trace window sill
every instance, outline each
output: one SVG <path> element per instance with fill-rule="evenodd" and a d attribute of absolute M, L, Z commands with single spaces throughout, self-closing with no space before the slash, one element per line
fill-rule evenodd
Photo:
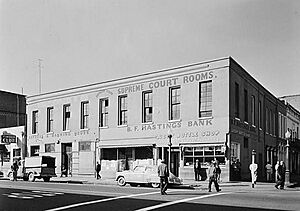
<path fill-rule="evenodd" d="M 169 123 L 179 122 L 183 121 L 180 119 L 176 119 L 178 120 L 168 120 Z"/>
<path fill-rule="evenodd" d="M 68 133 L 72 131 L 69 130 L 68 130 L 61 131 L 64 133 Z"/>
<path fill-rule="evenodd" d="M 110 127 L 106 126 L 101 126 L 103 127 L 99 126 L 99 129 L 108 129 Z"/>
<path fill-rule="evenodd" d="M 88 128 L 83 128 L 85 129 L 80 129 L 80 131 L 87 131 L 91 129 Z"/>
<path fill-rule="evenodd" d="M 140 124 L 145 125 L 149 125 L 153 124 L 153 121 L 149 122 L 143 122 Z"/>
<path fill-rule="evenodd" d="M 47 132 L 46 135 L 50 135 L 55 133 L 53 132 L 52 130 L 51 132 Z"/>
<path fill-rule="evenodd" d="M 211 116 L 209 117 L 198 117 L 199 120 L 212 119 L 214 118 Z"/>
<path fill-rule="evenodd" d="M 117 128 L 129 127 L 128 126 L 128 125 L 118 125 Z"/>

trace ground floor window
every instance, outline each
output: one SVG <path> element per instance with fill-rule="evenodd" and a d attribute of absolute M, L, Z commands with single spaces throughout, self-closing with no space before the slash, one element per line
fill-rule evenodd
<path fill-rule="evenodd" d="M 31 146 L 31 151 L 30 149 L 31 153 L 31 156 L 39 156 L 39 154 L 40 146 Z"/>
<path fill-rule="evenodd" d="M 216 146 L 209 146 L 189 147 L 184 147 L 183 153 L 184 163 L 185 166 L 189 166 L 194 164 L 197 159 L 203 164 L 207 164 L 209 163 L 213 160 L 218 160 L 220 164 L 225 164 L 225 154 L 224 147 L 223 147 L 220 145 Z"/>

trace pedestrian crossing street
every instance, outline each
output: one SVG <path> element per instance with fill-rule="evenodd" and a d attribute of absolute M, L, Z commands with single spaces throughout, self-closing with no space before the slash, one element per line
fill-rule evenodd
<path fill-rule="evenodd" d="M 7 194 L 3 194 L 3 195 L 8 197 L 8 198 L 25 199 L 32 199 L 36 198 L 51 197 L 62 195 L 64 195 L 64 193 L 58 192 L 41 191 L 37 190 L 32 190 L 34 191 L 26 191 L 18 192 L 14 192 Z"/>

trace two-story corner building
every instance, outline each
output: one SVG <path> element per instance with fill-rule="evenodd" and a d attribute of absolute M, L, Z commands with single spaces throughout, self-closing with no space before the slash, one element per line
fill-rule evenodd
<path fill-rule="evenodd" d="M 26 111 L 26 99 L 24 95 L 5 91 L 0 91 L 0 171 L 2 171 L 6 174 L 14 160 L 18 160 L 24 158 L 26 155 L 26 142 L 25 133 Z"/>
<path fill-rule="evenodd" d="M 30 156 L 45 154 L 57 156 L 58 173 L 64 165 L 72 175 L 94 175 L 95 161 L 101 161 L 102 169 L 101 173 L 105 177 L 113 177 L 116 171 L 121 171 L 140 164 L 157 164 L 163 159 L 169 161 L 170 156 L 171 172 L 183 178 L 194 178 L 193 166 L 196 159 L 200 160 L 204 170 L 212 160 L 218 160 L 222 169 L 222 181 L 233 179 L 231 164 L 239 159 L 241 166 L 238 179 L 246 179 L 250 177 L 248 167 L 251 161 L 251 150 L 257 150 L 257 161 L 260 167 L 264 167 L 266 160 L 274 162 L 277 158 L 278 126 L 278 112 L 285 116 L 284 104 L 271 94 L 230 57 L 210 61 L 162 70 L 150 73 L 47 93 L 28 97 L 27 113 L 28 117 L 28 147 Z M 260 168 L 260 179 L 264 179 L 264 168 Z M 206 174 L 203 170 L 201 178 L 205 178 Z"/>

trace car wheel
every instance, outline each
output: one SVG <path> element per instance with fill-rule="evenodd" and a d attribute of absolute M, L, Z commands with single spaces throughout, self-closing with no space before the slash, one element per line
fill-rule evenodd
<path fill-rule="evenodd" d="M 11 171 L 8 175 L 8 179 L 9 177 L 10 181 L 13 181 L 14 177 L 13 179 L 13 173 Z"/>
<path fill-rule="evenodd" d="M 45 177 L 43 178 L 44 182 L 49 182 L 50 181 L 50 177 Z"/>
<path fill-rule="evenodd" d="M 31 172 L 28 176 L 28 180 L 31 182 L 34 182 L 35 180 L 34 174 L 32 173 Z"/>
<path fill-rule="evenodd" d="M 118 185 L 121 186 L 125 186 L 126 184 L 125 178 L 123 177 L 119 177 L 117 181 Z"/>
<path fill-rule="evenodd" d="M 158 183 L 151 183 L 151 185 L 153 188 L 157 188 L 161 185 Z"/>

